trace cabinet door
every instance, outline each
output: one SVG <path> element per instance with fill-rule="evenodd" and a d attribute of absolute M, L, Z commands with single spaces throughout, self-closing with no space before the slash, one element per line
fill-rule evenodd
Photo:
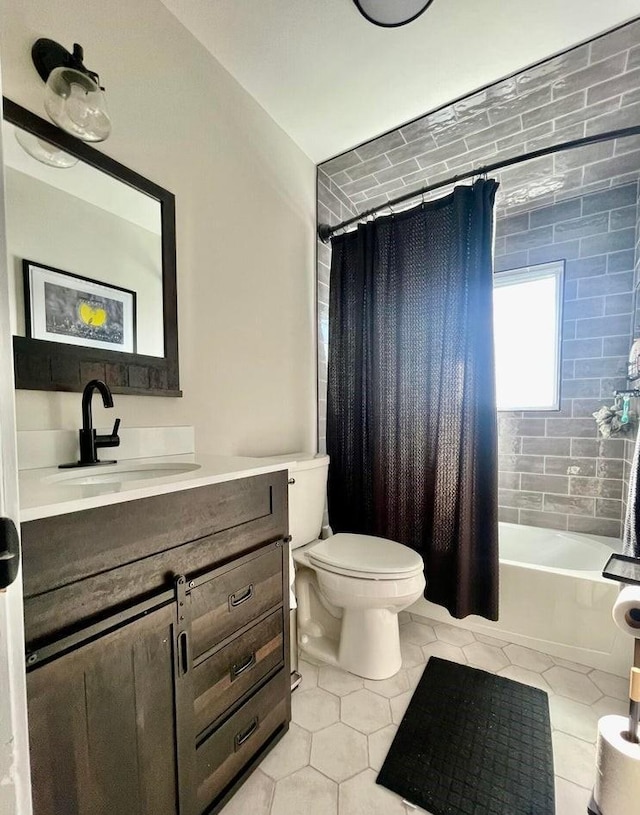
<path fill-rule="evenodd" d="M 174 695 L 174 634 L 175 606 L 168 605 L 30 672 L 27 676 L 34 815 L 177 815 L 175 700 Z"/>

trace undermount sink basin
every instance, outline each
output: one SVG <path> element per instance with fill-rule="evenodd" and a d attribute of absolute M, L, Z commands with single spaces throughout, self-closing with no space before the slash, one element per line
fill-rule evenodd
<path fill-rule="evenodd" d="M 158 463 L 110 465 L 106 464 L 93 467 L 85 467 L 48 476 L 45 480 L 50 483 L 56 483 L 62 486 L 84 486 L 117 484 L 132 481 L 163 478 L 188 473 L 200 469 L 200 464 L 181 462 Z"/>

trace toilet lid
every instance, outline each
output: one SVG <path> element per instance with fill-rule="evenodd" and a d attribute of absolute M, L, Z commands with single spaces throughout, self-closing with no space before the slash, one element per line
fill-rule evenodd
<path fill-rule="evenodd" d="M 409 575 L 423 570 L 423 560 L 415 551 L 401 544 L 378 537 L 346 533 L 338 533 L 327 539 L 318 542 L 308 551 L 307 556 L 312 562 L 329 567 L 335 570 L 344 570 L 349 572 L 373 575 Z"/>

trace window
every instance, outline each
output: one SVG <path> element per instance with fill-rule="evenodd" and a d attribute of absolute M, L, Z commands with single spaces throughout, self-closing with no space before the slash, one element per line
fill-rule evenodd
<path fill-rule="evenodd" d="M 558 410 L 560 405 L 560 355 L 564 261 L 559 261 L 494 274 L 494 330 L 496 373 L 497 405 L 499 411 Z"/>

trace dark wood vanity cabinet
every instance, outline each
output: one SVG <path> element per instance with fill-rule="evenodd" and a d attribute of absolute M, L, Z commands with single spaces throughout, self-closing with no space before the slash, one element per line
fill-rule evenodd
<path fill-rule="evenodd" d="M 110 815 L 114 813 L 172 815 L 176 814 L 176 728 L 174 714 L 173 650 L 172 640 L 173 612 L 166 606 L 51 661 L 28 674 L 28 695 L 34 813 Z"/>
<path fill-rule="evenodd" d="M 285 734 L 290 718 L 290 695 L 286 473 L 282 471 L 24 523 L 22 529 L 31 761 L 35 815 L 152 815 L 200 815 L 217 812 L 266 752 Z"/>

